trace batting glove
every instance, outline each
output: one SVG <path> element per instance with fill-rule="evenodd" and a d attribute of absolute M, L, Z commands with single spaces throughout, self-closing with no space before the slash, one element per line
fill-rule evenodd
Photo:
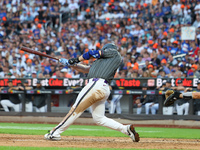
<path fill-rule="evenodd" d="M 70 58 L 68 62 L 70 65 L 74 65 L 80 62 L 78 58 L 72 58 L 71 59 Z"/>
<path fill-rule="evenodd" d="M 67 59 L 63 58 L 62 58 L 58 60 L 60 61 L 59 62 L 63 64 L 65 66 L 70 66 L 70 65 Z"/>

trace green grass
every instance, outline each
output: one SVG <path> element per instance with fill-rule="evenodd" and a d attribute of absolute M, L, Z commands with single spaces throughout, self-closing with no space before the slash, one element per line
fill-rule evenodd
<path fill-rule="evenodd" d="M 198 129 L 188 129 L 170 128 L 140 127 L 136 127 L 136 131 L 139 133 L 141 138 L 169 138 L 190 139 L 200 139 L 200 130 Z M 49 130 L 50 130 L 57 125 L 53 124 L 35 124 L 15 123 L 0 123 L 0 133 L 9 134 L 15 134 L 36 135 L 44 135 Z M 90 136 L 111 137 L 128 137 L 120 132 L 116 131 L 100 126 L 80 125 L 71 125 L 69 129 L 62 133 L 62 135 L 69 136 Z"/>

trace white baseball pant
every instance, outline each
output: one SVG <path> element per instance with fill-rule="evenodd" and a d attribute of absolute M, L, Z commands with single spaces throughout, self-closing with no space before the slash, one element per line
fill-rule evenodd
<path fill-rule="evenodd" d="M 91 106 L 92 110 L 92 116 L 95 123 L 102 126 L 107 127 L 111 129 L 119 131 L 127 135 L 128 135 L 127 129 L 127 125 L 124 125 L 115 121 L 112 119 L 106 117 L 105 114 L 105 102 L 107 99 L 110 93 L 109 85 L 104 81 L 106 80 L 99 78 L 97 81 L 97 78 L 91 79 L 90 79 L 88 84 L 82 89 L 77 98 L 74 104 L 71 109 L 65 117 L 56 127 L 52 129 L 50 133 L 54 136 L 58 136 L 67 129 L 87 108 Z"/>
<path fill-rule="evenodd" d="M 29 102 L 25 104 L 25 111 L 28 112 L 32 112 L 33 110 L 33 106 L 32 102 Z"/>
<path fill-rule="evenodd" d="M 183 111 L 184 113 L 184 115 L 188 115 L 189 109 L 189 103 L 185 103 L 179 106 L 177 103 L 176 107 L 177 111 L 177 115 L 183 115 Z"/>
<path fill-rule="evenodd" d="M 121 111 L 120 100 L 122 97 L 122 95 L 113 95 L 113 97 L 110 103 L 110 109 L 109 113 L 112 114 L 114 114 L 116 108 L 116 110 L 117 114 L 121 114 Z"/>
<path fill-rule="evenodd" d="M 8 107 L 12 107 L 13 108 L 15 112 L 19 112 L 20 110 L 21 104 L 15 104 L 10 101 L 11 100 L 3 99 L 5 100 L 1 100 L 0 102 L 2 106 L 4 109 L 4 111 L 9 112 L 9 111 Z"/>
<path fill-rule="evenodd" d="M 141 114 L 142 110 L 142 105 L 141 107 L 137 107 L 136 112 L 136 114 Z"/>
<path fill-rule="evenodd" d="M 46 112 L 46 110 L 47 106 L 46 105 L 39 108 L 35 107 L 36 112 Z"/>
<path fill-rule="evenodd" d="M 197 111 L 197 115 L 200 115 L 200 111 Z"/>
<path fill-rule="evenodd" d="M 151 109 L 151 114 L 153 114 L 153 115 L 156 114 L 156 110 L 158 110 L 159 107 L 159 104 L 158 103 L 155 103 L 154 105 L 153 102 L 150 103 L 147 103 L 145 104 L 145 112 L 146 112 L 146 114 L 149 114 L 149 111 Z M 153 105 L 152 104 L 153 104 Z M 152 106 L 151 105 L 152 105 Z M 151 107 L 150 106 L 151 106 Z"/>

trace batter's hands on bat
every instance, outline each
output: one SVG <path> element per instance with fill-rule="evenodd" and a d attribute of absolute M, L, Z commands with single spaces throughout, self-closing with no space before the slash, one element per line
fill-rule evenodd
<path fill-rule="evenodd" d="M 71 59 L 70 58 L 68 62 L 70 65 L 74 65 L 80 62 L 78 58 L 72 58 Z"/>
<path fill-rule="evenodd" d="M 70 65 L 67 59 L 63 58 L 62 58 L 58 60 L 60 61 L 59 62 L 63 64 L 65 66 L 70 66 Z"/>

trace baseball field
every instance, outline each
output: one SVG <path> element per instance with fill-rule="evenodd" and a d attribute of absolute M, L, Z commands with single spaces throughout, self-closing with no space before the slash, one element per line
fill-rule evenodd
<path fill-rule="evenodd" d="M 42 150 L 86 150 L 97 150 L 101 149 L 106 150 L 132 149 L 192 149 L 190 150 L 200 149 L 200 129 L 174 128 L 169 128 L 147 127 L 136 127 L 137 132 L 140 134 L 141 140 L 137 143 L 133 143 L 131 139 L 127 136 L 117 131 L 114 131 L 105 127 L 88 125 L 73 125 L 67 130 L 63 133 L 61 141 L 50 141 L 44 140 L 44 134 L 53 127 L 55 127 L 55 124 L 38 124 L 16 123 L 0 123 L 0 149 L 11 150 L 33 150 L 37 149 Z"/>

